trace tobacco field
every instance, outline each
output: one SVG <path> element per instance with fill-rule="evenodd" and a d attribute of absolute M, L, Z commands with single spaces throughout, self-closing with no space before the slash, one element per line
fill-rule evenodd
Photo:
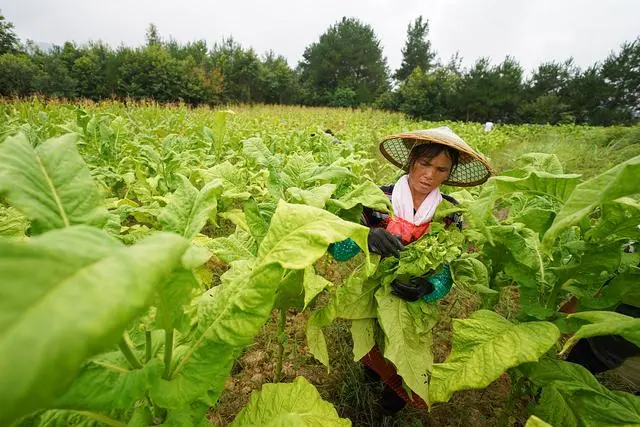
<path fill-rule="evenodd" d="M 593 375 L 582 366 L 562 360 L 580 338 L 617 334 L 640 347 L 640 320 L 614 311 L 618 303 L 640 306 L 640 227 L 640 128 L 525 125 L 499 125 L 488 134 L 479 123 L 417 123 L 401 115 L 379 111 L 243 105 L 220 111 L 176 105 L 101 103 L 47 103 L 35 99 L 0 103 L 0 425 L 4 426 L 413 425 L 640 426 L 640 399 L 632 388 Z M 496 175 L 479 188 L 445 188 L 461 205 L 440 205 L 437 216 L 460 212 L 466 221 L 463 230 L 438 228 L 407 248 L 399 259 L 381 258 L 367 251 L 367 229 L 358 223 L 363 206 L 389 212 L 390 203 L 378 186 L 395 182 L 401 173 L 382 160 L 376 145 L 384 135 L 447 124 L 494 165 Z M 359 360 L 377 343 L 402 376 L 407 389 L 428 402 L 429 410 L 404 409 L 394 420 L 378 416 L 373 399 L 377 391 L 364 384 Z M 455 287 L 443 301 L 410 303 L 391 295 L 390 283 L 396 276 L 436 268 L 450 263 Z M 330 244 L 350 238 L 363 250 L 355 259 L 340 263 L 327 253 Z"/>

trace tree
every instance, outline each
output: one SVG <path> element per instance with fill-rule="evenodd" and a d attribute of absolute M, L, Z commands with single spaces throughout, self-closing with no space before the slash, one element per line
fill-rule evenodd
<path fill-rule="evenodd" d="M 611 96 L 606 103 L 611 110 L 617 110 L 622 117 L 624 122 L 630 122 L 640 117 L 640 36 L 634 42 L 624 43 L 621 47 L 619 52 L 610 54 L 604 62 L 602 66 L 602 75 L 607 85 L 611 87 Z"/>
<path fill-rule="evenodd" d="M 571 122 L 575 119 L 570 112 L 570 106 L 568 100 L 568 88 L 570 83 L 579 72 L 571 58 L 562 63 L 553 61 L 540 64 L 532 76 L 525 85 L 524 100 L 518 108 L 518 112 L 524 121 L 531 123 L 546 123 L 553 124 Z"/>
<path fill-rule="evenodd" d="M 407 39 L 402 50 L 403 58 L 400 68 L 395 72 L 394 77 L 397 81 L 402 81 L 406 80 L 416 67 L 420 67 L 424 72 L 428 72 L 435 66 L 434 61 L 436 54 L 432 49 L 431 44 L 427 37 L 429 32 L 428 21 L 423 22 L 423 17 L 419 16 L 413 24 L 409 24 L 407 30 Z"/>
<path fill-rule="evenodd" d="M 356 94 L 354 102 L 358 105 L 364 103 L 371 103 L 388 88 L 388 69 L 378 40 L 372 28 L 362 23 L 356 19 L 343 17 L 341 21 L 332 26 L 315 42 L 306 48 L 299 66 L 304 94 L 305 102 L 311 104 L 327 104 L 336 99 L 336 91 L 340 90 L 340 99 L 344 99 L 348 88 Z"/>
<path fill-rule="evenodd" d="M 418 66 L 400 87 L 398 91 L 399 97 L 399 110 L 404 113 L 416 119 L 429 120 L 437 121 L 451 119 L 451 112 L 460 77 L 456 72 L 446 67 L 440 67 L 427 74 Z"/>
<path fill-rule="evenodd" d="M 523 71 L 519 63 L 512 58 L 507 56 L 499 66 L 491 66 L 489 58 L 480 58 L 462 79 L 457 99 L 458 110 L 457 115 L 459 119 L 483 122 L 487 120 L 509 122 L 517 121 L 517 108 L 521 100 L 523 93 L 522 79 Z"/>
<path fill-rule="evenodd" d="M 13 23 L 6 21 L 0 10 L 0 55 L 7 53 L 14 53 L 18 51 L 20 41 L 14 31 L 14 27 Z"/>
<path fill-rule="evenodd" d="M 611 98 L 613 94 L 612 88 L 605 80 L 602 74 L 602 68 L 599 64 L 595 64 L 577 75 L 569 84 L 567 90 L 567 99 L 570 104 L 572 113 L 575 117 L 577 123 L 595 125 L 610 125 L 617 122 L 621 119 L 619 110 L 611 110 L 607 104 L 607 100 Z"/>
<path fill-rule="evenodd" d="M 26 96 L 32 93 L 34 89 L 34 80 L 38 74 L 38 68 L 27 55 L 10 53 L 6 53 L 0 56 L 0 96 Z"/>
<path fill-rule="evenodd" d="M 50 96 L 55 97 L 73 98 L 77 95 L 76 82 L 71 76 L 63 59 L 59 57 L 51 55 L 40 55 L 33 58 L 34 63 L 38 66 L 40 71 L 34 81 L 34 90 L 39 93 Z"/>
<path fill-rule="evenodd" d="M 226 102 L 243 103 L 254 102 L 259 94 L 259 88 L 260 60 L 253 49 L 244 50 L 241 45 L 232 38 L 228 38 L 219 44 L 215 44 L 212 50 L 211 59 L 214 68 L 219 69 L 223 77 L 223 94 Z"/>
<path fill-rule="evenodd" d="M 159 46 L 162 42 L 160 37 L 158 28 L 157 27 L 154 23 L 150 23 L 146 30 L 145 37 L 146 42 L 147 46 Z"/>
<path fill-rule="evenodd" d="M 269 51 L 264 56 L 260 69 L 259 76 L 260 102 L 271 104 L 289 104 L 294 102 L 297 96 L 295 75 L 293 71 L 289 66 L 283 55 L 276 55 L 273 51 Z"/>
<path fill-rule="evenodd" d="M 527 84 L 529 94 L 532 99 L 534 99 L 541 95 L 554 94 L 558 95 L 564 93 L 569 83 L 577 74 L 578 70 L 573 63 L 573 59 L 571 58 L 562 63 L 556 62 L 555 61 L 543 63 L 538 67 Z"/>

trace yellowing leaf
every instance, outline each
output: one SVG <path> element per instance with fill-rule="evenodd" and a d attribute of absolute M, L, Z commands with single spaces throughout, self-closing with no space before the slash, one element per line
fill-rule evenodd
<path fill-rule="evenodd" d="M 446 402 L 455 391 L 467 389 L 486 387 L 508 369 L 526 362 L 535 361 L 553 346 L 560 336 L 558 328 L 550 322 L 530 322 L 518 324 L 511 323 L 496 313 L 484 309 L 474 313 L 466 320 L 455 320 L 452 352 L 444 363 L 434 364 L 431 379 L 430 396 L 433 402 Z"/>

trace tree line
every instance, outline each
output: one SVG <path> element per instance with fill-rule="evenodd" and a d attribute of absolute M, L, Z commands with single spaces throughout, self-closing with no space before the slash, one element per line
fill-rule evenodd
<path fill-rule="evenodd" d="M 470 68 L 462 68 L 462 58 L 457 54 L 445 62 L 440 61 L 428 37 L 429 23 L 420 16 L 408 25 L 401 66 L 396 71 L 390 71 L 379 40 L 372 27 L 354 18 L 344 18 L 328 28 L 317 40 L 305 49 L 302 59 L 295 68 L 290 67 L 285 58 L 271 51 L 259 56 L 252 48 L 245 48 L 231 37 L 209 47 L 204 40 L 181 44 L 173 39 L 164 40 L 153 23 L 148 26 L 144 46 L 112 48 L 101 42 L 92 42 L 82 45 L 68 42 L 45 51 L 31 41 L 21 42 L 12 25 L 0 13 L 0 95 L 10 97 L 37 94 L 48 97 L 102 99 L 153 99 L 160 102 L 184 102 L 193 105 L 207 104 L 256 103 L 348 107 L 368 106 L 402 112 L 414 118 L 432 120 L 490 121 L 508 123 L 573 123 L 599 125 L 636 123 L 640 117 L 640 38 L 624 44 L 606 58 L 583 70 L 571 60 L 541 63 L 528 78 L 515 58 L 509 56 L 496 65 L 487 58 L 478 58 Z"/>

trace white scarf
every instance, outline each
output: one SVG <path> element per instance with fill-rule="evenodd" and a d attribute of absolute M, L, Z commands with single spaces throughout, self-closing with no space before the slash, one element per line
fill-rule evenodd
<path fill-rule="evenodd" d="M 408 182 L 408 175 L 403 175 L 395 185 L 392 194 L 392 205 L 395 215 L 416 225 L 421 225 L 430 221 L 433 217 L 437 208 L 442 201 L 442 197 L 439 188 L 436 188 L 429 193 L 424 200 L 414 215 L 413 199 Z"/>

